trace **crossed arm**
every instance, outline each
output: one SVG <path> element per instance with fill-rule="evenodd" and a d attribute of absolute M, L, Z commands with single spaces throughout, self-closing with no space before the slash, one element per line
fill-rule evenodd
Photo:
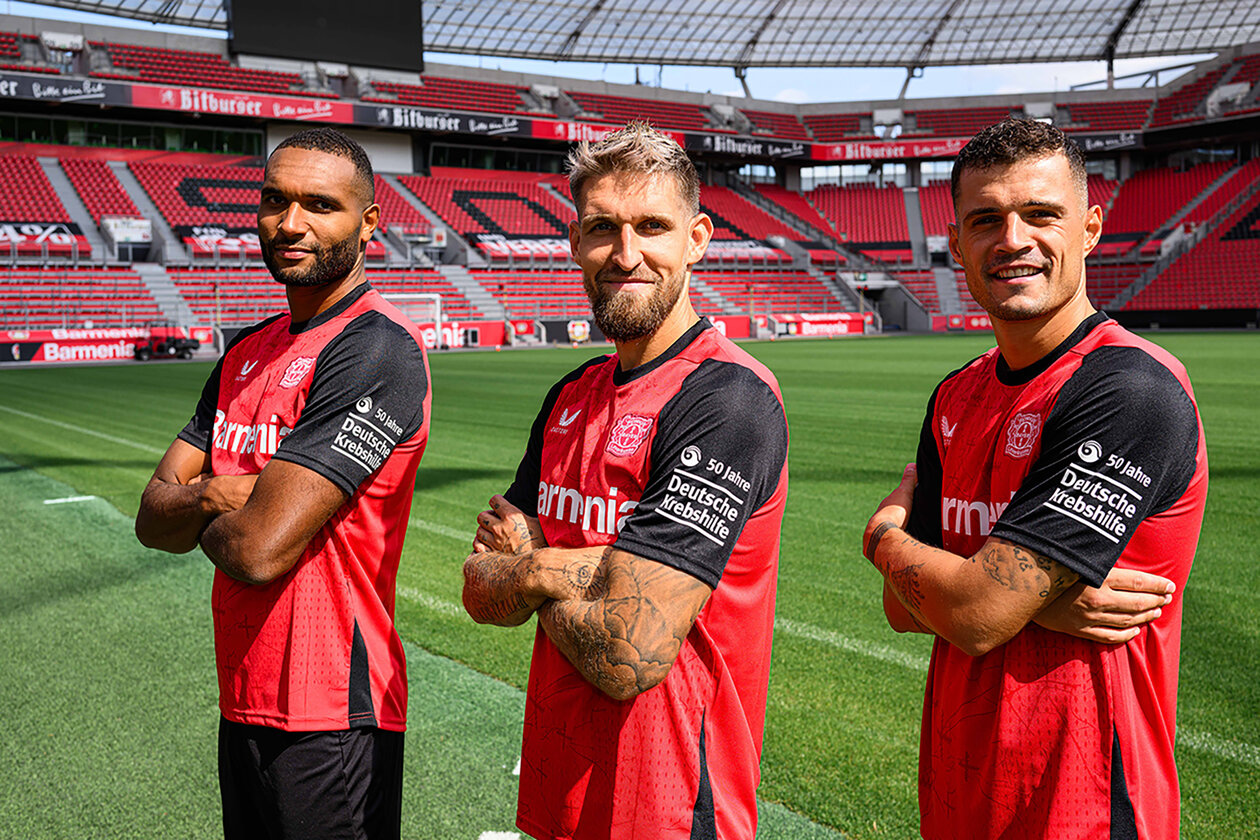
<path fill-rule="evenodd" d="M 465 561 L 464 606 L 477 622 L 516 626 L 536 612 L 542 628 L 584 678 L 614 699 L 627 700 L 664 681 L 696 617 L 713 590 L 687 573 L 609 546 L 566 549 L 548 547 L 535 519 L 528 517 L 500 496 L 493 497 L 490 510 L 480 513 L 474 551 Z"/>
<path fill-rule="evenodd" d="M 1171 601 L 1173 584 L 1163 578 L 1132 570 L 1113 569 L 1100 589 L 1079 582 L 1077 573 L 1050 558 L 1006 540 L 991 536 L 972 557 L 964 557 L 921 543 L 904 531 L 916 479 L 914 465 L 908 465 L 898 487 L 882 502 L 864 532 L 865 554 L 884 577 L 884 607 L 891 626 L 898 631 L 933 632 L 972 655 L 980 655 L 1009 640 L 1032 620 L 1049 629 L 1101 642 L 1121 643 L 1136 635 L 1140 626 L 1159 616 L 1160 608 Z"/>
<path fill-rule="evenodd" d="M 347 499 L 346 494 L 329 480 L 310 469 L 284 460 L 272 459 L 258 475 L 212 475 L 209 454 L 177 438 L 167 450 L 144 491 L 136 521 L 136 534 L 144 545 L 180 554 L 200 545 L 212 562 L 229 576 L 249 584 L 267 584 L 284 574 L 298 561 L 313 536 Z"/>

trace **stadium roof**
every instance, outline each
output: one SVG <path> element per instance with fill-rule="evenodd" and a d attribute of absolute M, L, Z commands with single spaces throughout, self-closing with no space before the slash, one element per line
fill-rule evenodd
<path fill-rule="evenodd" d="M 1250 0 L 863 0 L 693 0 L 689 4 L 663 0 L 428 0 L 423 7 L 425 49 L 442 52 L 549 60 L 743 67 L 907 67 L 1098 60 L 1211 52 L 1260 40 L 1260 3 Z M 128 17 L 162 23 L 227 29 L 224 0 L 43 0 L 48 5 Z"/>

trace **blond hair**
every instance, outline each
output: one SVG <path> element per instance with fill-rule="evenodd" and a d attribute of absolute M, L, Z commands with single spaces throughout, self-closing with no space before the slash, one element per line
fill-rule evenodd
<path fill-rule="evenodd" d="M 684 151 L 672 138 L 652 127 L 648 122 L 636 120 L 596 142 L 582 141 L 568 154 L 567 168 L 571 192 L 576 204 L 581 202 L 581 191 L 588 180 L 616 173 L 627 172 L 648 175 L 661 173 L 671 175 L 676 181 L 680 199 L 693 216 L 699 212 L 699 178 L 694 166 Z"/>

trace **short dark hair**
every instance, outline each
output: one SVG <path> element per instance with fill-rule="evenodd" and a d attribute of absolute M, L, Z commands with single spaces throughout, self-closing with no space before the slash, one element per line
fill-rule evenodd
<path fill-rule="evenodd" d="M 960 151 L 953 165 L 951 176 L 951 193 L 955 207 L 958 203 L 961 174 L 968 169 L 981 171 L 1062 153 L 1068 161 L 1075 186 L 1084 206 L 1088 207 L 1087 177 L 1084 155 L 1077 143 L 1053 125 L 1035 120 L 1023 118 L 1008 118 L 979 132 Z"/>
<path fill-rule="evenodd" d="M 367 206 L 375 202 L 374 175 L 372 165 L 365 150 L 354 140 L 339 130 L 324 126 L 319 126 L 302 130 L 282 140 L 271 153 L 271 156 L 282 149 L 293 148 L 317 151 L 345 158 L 355 166 L 359 190 Z"/>

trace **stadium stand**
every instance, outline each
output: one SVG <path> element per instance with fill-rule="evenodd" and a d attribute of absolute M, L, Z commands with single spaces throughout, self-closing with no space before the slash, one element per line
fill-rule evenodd
<path fill-rule="evenodd" d="M 832 265 L 841 260 L 840 255 L 818 242 L 807 239 L 803 233 L 795 230 L 746 199 L 730 188 L 706 185 L 701 188 L 700 202 L 703 209 L 715 222 L 714 239 L 758 240 L 770 247 L 769 237 L 774 236 L 783 238 L 796 243 L 802 248 L 809 252 L 812 260 L 825 265 Z"/>
<path fill-rule="evenodd" d="M 1103 208 L 1105 219 L 1119 184 L 1116 180 L 1107 178 L 1101 174 L 1092 173 L 1087 176 L 1088 203 L 1092 206 L 1097 205 Z"/>
<path fill-rule="evenodd" d="M 139 79 L 169 84 L 253 91 L 277 94 L 294 94 L 326 98 L 340 98 L 330 92 L 307 90 L 301 74 L 237 67 L 220 55 L 213 53 L 96 41 L 90 41 L 91 46 L 105 51 L 115 72 L 99 71 L 91 73 L 93 77 L 135 81 Z"/>
<path fill-rule="evenodd" d="M 759 193 L 806 223 L 831 236 L 840 237 L 833 224 L 807 199 L 799 193 L 774 184 L 759 183 L 753 186 Z M 823 243 L 809 242 L 801 243 L 808 250 L 813 261 L 825 265 L 836 264 L 841 265 L 847 262 L 845 255 L 829 248 L 821 247 Z"/>
<path fill-rule="evenodd" d="M 786 139 L 795 139 L 807 141 L 811 139 L 805 127 L 794 114 L 788 114 L 742 108 L 740 110 L 749 120 L 753 127 L 754 133 L 760 133 Z"/>
<path fill-rule="evenodd" d="M 862 119 L 871 119 L 871 112 L 859 113 L 827 114 L 807 114 L 802 117 L 803 123 L 816 139 L 821 142 L 835 142 L 846 140 L 874 139 L 874 135 L 862 130 Z"/>
<path fill-rule="evenodd" d="M 639 119 L 648 120 L 656 127 L 733 133 L 726 129 L 714 128 L 706 116 L 704 109 L 698 104 L 637 99 L 615 95 L 591 93 L 578 91 L 565 92 L 588 113 L 599 116 L 606 121 L 619 124 Z"/>
<path fill-rule="evenodd" d="M 162 311 L 137 274 L 129 270 L 21 268 L 4 270 L 0 287 L 0 329 L 101 328 L 130 326 L 162 318 Z"/>
<path fill-rule="evenodd" d="M 1107 216 L 1102 239 L 1094 254 L 1099 257 L 1118 256 L 1129 253 L 1141 242 L 1143 255 L 1152 257 L 1159 253 L 1160 241 L 1150 237 L 1160 231 L 1172 216 L 1227 170 L 1230 164 L 1226 162 L 1200 164 L 1182 172 L 1169 168 L 1151 168 L 1136 173 L 1119 186 L 1111 211 Z"/>
<path fill-rule="evenodd" d="M 103 215 L 140 216 L 138 209 L 106 161 L 98 159 L 66 157 L 60 159 L 60 164 L 98 226 Z"/>
<path fill-rule="evenodd" d="M 822 281 L 806 273 L 785 271 L 772 273 L 730 274 L 698 273 L 698 277 L 721 296 L 725 303 L 736 312 L 745 313 L 805 312 L 826 312 L 847 311 L 848 307 L 831 292 Z"/>
<path fill-rule="evenodd" d="M 1175 261 L 1124 305 L 1123 310 L 1260 309 L 1260 253 L 1260 191 L 1245 201 L 1202 241 Z"/>
<path fill-rule="evenodd" d="M 955 217 L 949 180 L 937 180 L 919 188 L 919 199 L 923 217 L 924 228 L 926 236 L 947 236 L 947 225 L 954 222 Z"/>
<path fill-rule="evenodd" d="M 9 32 L 0 32 L 0 70 L 9 70 L 59 75 L 61 71 L 55 68 L 33 63 L 23 60 L 22 43 L 28 41 L 38 41 L 36 37 L 28 34 Z"/>
<path fill-rule="evenodd" d="M 902 136 L 922 136 L 969 137 L 986 127 L 1012 115 L 1019 116 L 1022 109 L 1006 107 L 980 107 L 972 108 L 925 110 L 906 110 L 904 113 L 908 123 L 913 119 L 914 127 L 904 130 Z"/>
<path fill-rule="evenodd" d="M 877 188 L 874 184 L 853 184 L 847 186 L 823 185 L 810 192 L 808 197 L 831 221 L 843 240 L 853 249 L 860 251 L 872 259 L 896 263 L 908 262 L 912 258 L 903 190 L 892 184 Z"/>
<path fill-rule="evenodd" d="M 580 272 L 575 271 L 524 272 L 478 271 L 472 272 L 479 285 L 500 302 L 509 318 L 563 318 L 589 315 L 590 304 L 583 290 Z"/>
<path fill-rule="evenodd" d="M 934 277 L 932 271 L 899 271 L 891 276 L 916 297 L 923 305 L 926 311 L 936 313 L 941 312 L 941 307 Z"/>
<path fill-rule="evenodd" d="M 264 269 L 213 269 L 172 267 L 169 272 L 177 288 L 196 316 L 204 322 L 225 325 L 245 325 L 284 310 L 286 305 L 284 288 Z M 485 316 L 465 296 L 440 274 L 434 271 L 411 270 L 399 271 L 375 271 L 368 269 L 367 276 L 372 285 L 387 296 L 394 294 L 434 293 L 442 295 L 443 319 L 477 319 Z"/>
<path fill-rule="evenodd" d="M 382 209 L 380 227 L 382 231 L 394 230 L 403 234 L 428 234 L 432 228 L 429 220 L 382 178 L 380 174 L 375 174 L 375 190 L 376 200 Z"/>
<path fill-rule="evenodd" d="M 1218 83 L 1227 70 L 1228 64 L 1210 71 L 1197 79 L 1186 84 L 1168 96 L 1159 100 L 1154 107 L 1149 127 L 1158 128 L 1193 121 L 1196 117 L 1196 112 L 1206 96 Z"/>
<path fill-rule="evenodd" d="M 93 252 L 90 243 L 77 229 L 36 158 L 23 155 L 0 155 L 0 223 L 5 223 L 0 234 L 0 258 L 87 257 Z"/>
<path fill-rule="evenodd" d="M 1067 123 L 1058 126 L 1066 132 L 1083 131 L 1106 132 L 1117 131 L 1138 131 L 1142 129 L 1151 110 L 1151 99 L 1111 102 L 1065 103 L 1061 106 L 1066 110 Z"/>
<path fill-rule="evenodd" d="M 373 80 L 371 86 L 378 93 L 361 97 L 364 102 L 397 102 L 418 106 L 456 109 L 492 113 L 511 113 L 528 110 L 521 96 L 528 93 L 527 87 L 487 82 L 454 79 L 425 75 L 420 85 L 378 80 Z"/>

